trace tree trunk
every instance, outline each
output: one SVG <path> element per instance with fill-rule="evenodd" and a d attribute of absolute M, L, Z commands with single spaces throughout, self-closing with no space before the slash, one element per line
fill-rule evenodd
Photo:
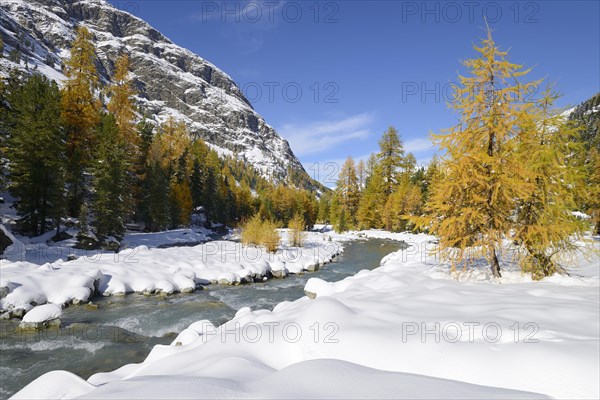
<path fill-rule="evenodd" d="M 492 273 L 495 278 L 499 278 L 501 277 L 500 268 L 499 262 L 497 257 L 496 250 L 494 249 L 492 250 L 491 267 Z"/>

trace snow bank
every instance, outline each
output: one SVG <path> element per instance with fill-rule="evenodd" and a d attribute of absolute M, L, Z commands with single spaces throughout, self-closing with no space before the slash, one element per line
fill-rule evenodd
<path fill-rule="evenodd" d="M 420 250 L 432 240 L 423 234 L 408 238 L 412 245 L 385 258 L 381 267 L 332 283 L 311 279 L 306 287 L 317 297 L 281 303 L 271 311 L 242 308 L 232 320 L 216 328 L 207 321 L 199 321 L 180 334 L 171 346 L 157 346 L 143 363 L 127 365 L 113 372 L 97 374 L 90 377 L 85 398 L 162 398 L 166 397 L 249 398 L 526 398 L 546 396 L 561 398 L 598 398 L 600 365 L 600 296 L 598 280 L 593 277 L 568 278 L 558 277 L 536 282 L 525 280 L 499 283 L 491 279 L 478 282 L 455 279 L 448 274 L 448 266 L 425 257 Z M 19 392 L 41 397 L 61 384 L 41 377 Z M 598 273 L 598 262 L 597 258 L 587 261 L 586 271 Z"/>
<path fill-rule="evenodd" d="M 122 295 L 133 292 L 142 293 L 170 294 L 177 292 L 190 292 L 201 285 L 210 283 L 237 284 L 266 279 L 272 276 L 272 264 L 277 276 L 281 276 L 281 271 L 299 273 L 312 269 L 329 261 L 343 249 L 340 242 L 327 242 L 322 234 L 310 233 L 304 248 L 289 248 L 284 245 L 274 254 L 266 253 L 262 248 L 246 247 L 231 241 L 213 241 L 192 247 L 150 248 L 144 245 L 116 253 L 92 253 L 72 261 L 59 261 L 41 265 L 25 262 L 1 261 L 0 270 L 4 289 L 0 301 L 0 310 L 30 310 L 32 301 L 38 304 L 51 303 L 61 305 L 84 302 L 97 292 L 105 296 Z"/>

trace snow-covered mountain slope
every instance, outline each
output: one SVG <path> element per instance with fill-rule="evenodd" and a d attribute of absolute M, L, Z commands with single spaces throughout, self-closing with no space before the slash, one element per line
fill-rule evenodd
<path fill-rule="evenodd" d="M 265 176 L 277 180 L 285 178 L 290 168 L 308 177 L 286 141 L 255 111 L 231 77 L 210 63 L 188 50 L 176 45 L 144 21 L 126 12 L 117 9 L 103 0 L 1 0 L 0 5 L 0 30 L 4 43 L 3 56 L 0 60 L 0 77 L 13 68 L 36 70 L 59 82 L 65 77 L 62 73 L 62 59 L 69 55 L 70 42 L 74 39 L 77 24 L 85 25 L 94 35 L 99 62 L 98 67 L 102 80 L 108 82 L 114 69 L 114 61 L 121 52 L 129 53 L 138 94 L 138 100 L 148 117 L 160 122 L 171 116 L 184 120 L 194 134 L 201 137 L 221 154 L 234 154 L 250 163 Z"/>

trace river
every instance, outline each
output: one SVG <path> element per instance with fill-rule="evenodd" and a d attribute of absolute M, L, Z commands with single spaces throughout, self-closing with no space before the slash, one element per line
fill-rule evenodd
<path fill-rule="evenodd" d="M 291 301 L 304 296 L 303 288 L 308 278 L 317 277 L 329 281 L 338 281 L 363 269 L 377 268 L 383 256 L 400 249 L 401 243 L 387 240 L 370 239 L 346 243 L 344 252 L 335 263 L 327 264 L 316 272 L 290 276 L 283 279 L 272 279 L 266 282 L 232 286 L 210 285 L 204 290 L 188 294 L 177 294 L 164 298 L 157 296 L 130 295 L 123 297 L 94 298 L 94 303 L 98 305 L 98 310 L 90 310 L 85 305 L 71 306 L 63 310 L 61 329 L 51 329 L 38 333 L 28 334 L 17 332 L 18 321 L 0 321 L 0 398 L 7 398 L 44 373 L 54 370 L 68 370 L 86 379 L 94 373 L 114 370 L 126 364 L 142 362 L 155 344 L 170 344 L 178 333 L 197 320 L 207 319 L 217 326 L 231 319 L 240 308 L 271 309 L 281 301 Z"/>

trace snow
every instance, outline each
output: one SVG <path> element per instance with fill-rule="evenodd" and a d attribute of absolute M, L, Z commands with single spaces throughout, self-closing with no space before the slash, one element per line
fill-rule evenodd
<path fill-rule="evenodd" d="M 38 265 L 30 262 L 1 260 L 0 273 L 9 290 L 8 295 L 0 300 L 0 310 L 20 309 L 29 310 L 31 302 L 65 305 L 73 301 L 82 302 L 89 300 L 96 290 L 105 296 L 126 294 L 131 292 L 166 294 L 192 291 L 197 287 L 210 283 L 233 284 L 266 278 L 271 271 L 271 263 L 280 271 L 282 263 L 289 272 L 299 273 L 329 261 L 343 249 L 340 243 L 323 241 L 323 234 L 311 233 L 304 248 L 289 248 L 283 239 L 281 248 L 274 255 L 259 247 L 246 247 L 234 241 L 211 241 L 204 244 L 189 247 L 153 248 L 143 245 L 123 250 L 118 253 L 90 252 L 73 261 L 58 260 L 54 262 Z M 143 243 L 156 246 L 161 240 L 177 241 L 187 232 L 186 237 L 198 238 L 188 230 L 155 234 L 132 234 L 127 237 L 127 243 Z"/>
<path fill-rule="evenodd" d="M 61 387 L 75 387 L 84 398 L 243 398 L 599 398 L 598 377 L 600 373 L 600 304 L 598 256 L 587 260 L 580 258 L 571 270 L 586 271 L 585 276 L 556 276 L 536 282 L 514 271 L 507 271 L 508 278 L 501 282 L 479 271 L 486 265 L 474 266 L 463 276 L 450 274 L 450 266 L 438 262 L 424 251 L 434 238 L 426 235 L 394 234 L 381 231 L 351 232 L 345 236 L 387 237 L 406 241 L 411 247 L 388 255 L 374 271 L 364 270 L 339 282 L 330 283 L 311 278 L 305 287 L 317 295 L 279 304 L 272 311 L 240 309 L 232 320 L 216 328 L 209 321 L 198 321 L 182 332 L 170 346 L 156 346 L 143 363 L 127 365 L 115 371 L 91 376 L 87 382 L 69 375 L 54 375 L 52 382 L 45 374 L 14 397 L 56 397 Z M 600 247 L 599 238 L 592 238 L 595 248 Z M 310 244 L 315 243 L 315 233 L 310 233 Z M 331 233 L 334 241 L 344 236 Z"/>
<path fill-rule="evenodd" d="M 61 317 L 62 313 L 62 308 L 54 304 L 46 304 L 39 306 L 35 307 L 24 316 L 22 322 L 29 323 L 40 323 L 53 320 Z"/>

